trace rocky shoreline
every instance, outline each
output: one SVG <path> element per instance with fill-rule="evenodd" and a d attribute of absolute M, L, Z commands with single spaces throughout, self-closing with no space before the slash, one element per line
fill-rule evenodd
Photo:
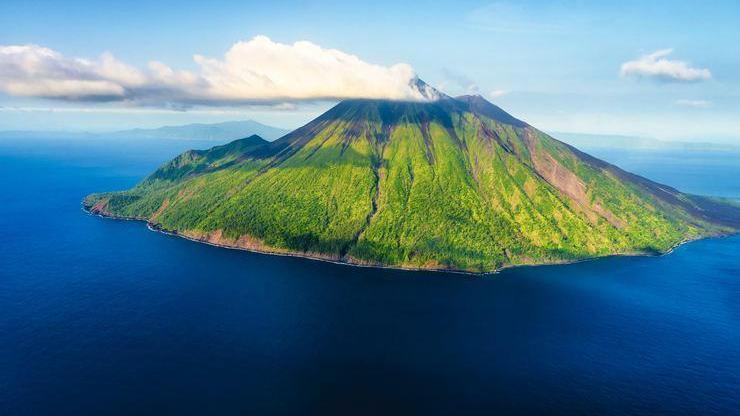
<path fill-rule="evenodd" d="M 189 235 L 173 230 L 167 230 L 145 218 L 129 217 L 115 215 L 93 206 L 89 207 L 82 203 L 82 210 L 87 214 L 109 219 L 144 222 L 149 230 L 171 236 L 226 249 L 239 250 L 268 255 L 302 258 L 317 261 L 349 266 L 411 271 L 440 272 L 480 276 L 497 274 L 505 270 L 522 267 L 533 267 L 574 264 L 612 257 L 658 257 L 670 254 L 679 247 L 688 243 L 708 238 L 718 238 L 730 236 L 734 234 L 722 234 L 703 236 L 692 239 L 685 239 L 675 244 L 664 252 L 650 252 L 616 253 L 579 259 L 525 264 L 505 265 L 490 271 L 481 272 L 448 268 L 435 268 L 392 266 L 380 264 L 366 263 L 313 253 L 306 253 L 276 249 L 262 245 L 247 246 L 220 242 L 210 238 L 210 235 L 202 236 Z"/>

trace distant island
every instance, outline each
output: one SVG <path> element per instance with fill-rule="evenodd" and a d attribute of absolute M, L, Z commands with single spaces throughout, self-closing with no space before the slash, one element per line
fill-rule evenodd
<path fill-rule="evenodd" d="M 360 99 L 344 100 L 308 124 L 270 143 L 256 135 L 206 150 L 190 150 L 166 163 L 131 190 L 92 194 L 83 200 L 85 210 L 102 216 L 143 220 L 154 229 L 213 244 L 269 253 L 289 254 L 345 263 L 396 268 L 490 272 L 509 266 L 568 262 L 607 255 L 664 253 L 684 241 L 736 232 L 740 229 L 740 206 L 729 201 L 687 194 L 622 170 L 555 139 L 478 96 L 440 97 L 432 102 L 416 102 Z"/>
<path fill-rule="evenodd" d="M 44 131 L 0 131 L 0 138 L 11 138 L 15 139 L 28 138 L 44 138 L 53 137 L 76 138 L 99 138 L 104 139 L 108 138 L 129 139 L 167 139 L 229 141 L 252 135 L 258 135 L 269 140 L 273 140 L 285 135 L 288 131 L 251 120 L 242 120 L 217 123 L 196 123 L 184 125 L 170 126 L 148 129 L 139 128 L 109 132 Z"/>
<path fill-rule="evenodd" d="M 646 150 L 694 151 L 700 152 L 715 151 L 724 152 L 728 151 L 732 152 L 736 152 L 740 151 L 740 147 L 732 144 L 726 143 L 702 141 L 667 141 L 643 137 L 617 135 L 576 133 L 566 132 L 556 132 L 551 134 L 560 140 L 573 146 L 582 149 Z"/>

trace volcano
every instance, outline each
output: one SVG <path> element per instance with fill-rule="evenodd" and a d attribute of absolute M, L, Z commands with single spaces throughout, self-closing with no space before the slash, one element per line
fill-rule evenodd
<path fill-rule="evenodd" d="M 152 228 L 217 245 L 271 253 L 290 254 L 354 264 L 400 268 L 490 272 L 507 266 L 566 262 L 608 255 L 664 253 L 683 241 L 735 232 L 740 228 L 740 206 L 729 201 L 687 194 L 625 171 L 556 140 L 478 96 L 449 97 L 441 94 L 433 101 L 415 102 L 361 99 L 344 100 L 304 126 L 270 143 L 255 135 L 209 150 L 190 150 L 169 161 L 131 190 L 94 194 L 85 198 L 82 205 L 90 212 L 106 216 L 148 221 Z"/>

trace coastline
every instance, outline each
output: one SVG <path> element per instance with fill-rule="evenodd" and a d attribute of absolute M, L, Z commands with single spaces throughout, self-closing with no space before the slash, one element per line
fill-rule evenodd
<path fill-rule="evenodd" d="M 218 243 L 202 238 L 192 237 L 176 231 L 166 230 L 144 218 L 119 216 L 99 211 L 95 212 L 85 206 L 84 201 L 81 206 L 82 211 L 89 215 L 107 219 L 144 222 L 149 230 L 170 236 L 182 238 L 191 241 L 221 248 L 244 251 L 266 255 L 301 258 L 310 260 L 355 267 L 385 269 L 418 272 L 431 272 L 450 273 L 475 276 L 486 276 L 498 274 L 509 269 L 528 267 L 537 267 L 576 264 L 601 259 L 605 259 L 613 257 L 660 257 L 668 255 L 684 244 L 705 239 L 729 237 L 740 232 L 701 236 L 696 238 L 686 239 L 676 243 L 664 252 L 649 252 L 617 253 L 571 260 L 554 261 L 545 263 L 515 264 L 501 266 L 491 271 L 478 272 L 456 269 L 394 266 L 379 264 L 369 264 L 334 259 L 328 256 L 322 257 L 299 252 L 268 250 Z"/>
<path fill-rule="evenodd" d="M 148 230 L 166 235 L 179 238 L 220 248 L 242 251 L 266 255 L 300 258 L 310 260 L 354 267 L 396 270 L 415 272 L 433 272 L 450 273 L 477 276 L 495 274 L 504 269 L 502 268 L 487 272 L 476 272 L 453 269 L 429 268 L 417 268 L 397 266 L 390 266 L 379 264 L 366 264 L 337 260 L 326 257 L 320 257 L 296 252 L 263 250 L 232 245 L 222 244 L 216 243 L 203 239 L 191 237 L 175 231 L 166 230 L 152 223 L 144 218 L 128 217 L 109 214 L 98 212 L 93 212 L 82 204 L 82 211 L 91 216 L 95 216 L 106 219 L 119 220 L 145 223 Z"/>

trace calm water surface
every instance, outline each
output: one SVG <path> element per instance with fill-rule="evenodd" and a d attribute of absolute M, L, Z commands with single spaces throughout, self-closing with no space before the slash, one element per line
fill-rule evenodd
<path fill-rule="evenodd" d="M 567 414 L 734 414 L 740 406 L 740 236 L 686 244 L 664 258 L 613 258 L 565 266 L 518 268 L 485 278 L 448 274 L 367 269 L 221 249 L 148 231 L 143 223 L 107 220 L 82 213 L 79 203 L 88 192 L 128 188 L 166 159 L 188 147 L 204 147 L 194 142 L 97 142 L 61 140 L 0 141 L 0 344 L 0 415 L 53 414 L 375 414 L 397 412 L 432 414 L 489 414 L 493 412 Z M 740 198 L 740 156 L 727 154 L 616 153 L 604 156 L 624 167 L 688 191 Z"/>

